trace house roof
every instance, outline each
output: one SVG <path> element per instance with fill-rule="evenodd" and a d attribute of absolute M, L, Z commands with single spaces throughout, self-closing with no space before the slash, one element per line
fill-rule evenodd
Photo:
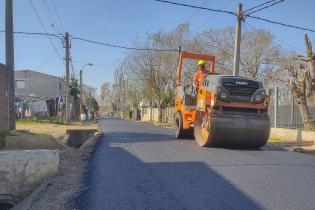
<path fill-rule="evenodd" d="M 58 79 L 62 79 L 62 78 L 57 76 L 51 75 L 36 71 L 25 69 L 27 70 L 15 70 L 15 74 L 18 73 L 29 73 L 43 76 L 48 77 L 52 77 Z"/>

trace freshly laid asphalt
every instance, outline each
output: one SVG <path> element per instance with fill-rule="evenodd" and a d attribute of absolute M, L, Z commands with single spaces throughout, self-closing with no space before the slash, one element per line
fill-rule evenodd
<path fill-rule="evenodd" d="M 107 118 L 99 121 L 105 133 L 98 143 L 90 161 L 90 167 L 87 177 L 87 191 L 80 195 L 79 208 L 83 209 L 198 209 L 315 209 L 315 156 L 306 155 L 270 147 L 264 147 L 259 150 L 241 150 L 218 148 L 199 148 L 193 140 L 181 140 L 175 139 L 171 129 L 153 126 L 149 124 Z"/>

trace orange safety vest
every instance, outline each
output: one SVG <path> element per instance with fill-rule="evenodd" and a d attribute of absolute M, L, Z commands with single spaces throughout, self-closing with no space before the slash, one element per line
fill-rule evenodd
<path fill-rule="evenodd" d="M 193 84 L 195 87 L 199 87 L 199 86 L 202 82 L 205 75 L 206 77 L 206 71 L 199 70 L 194 74 L 193 79 Z"/>

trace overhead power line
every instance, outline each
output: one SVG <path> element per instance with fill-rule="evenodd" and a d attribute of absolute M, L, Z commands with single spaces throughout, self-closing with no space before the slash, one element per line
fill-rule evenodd
<path fill-rule="evenodd" d="M 204 7 L 193 5 L 192 5 L 181 3 L 171 1 L 163 0 L 155 0 L 155 1 L 164 3 L 176 5 L 180 6 L 189 7 L 191 8 L 205 10 L 215 12 L 219 12 L 228 14 L 236 16 L 237 15 L 233 12 L 219 9 L 215 9 Z"/>
<path fill-rule="evenodd" d="M 279 25 L 286 27 L 293 28 L 297 29 L 311 32 L 315 32 L 315 30 L 303 27 L 293 25 L 279 22 L 271 20 L 264 18 L 259 17 L 251 15 L 246 15 L 245 13 L 244 17 L 247 17 L 260 20 L 266 22 Z M 181 6 L 188 7 L 198 9 L 202 9 L 214 12 L 220 12 L 236 16 L 238 15 L 230 11 L 213 9 L 209 8 L 201 7 L 193 5 L 184 4 L 170 1 L 164 0 L 154 0 L 154 1 L 166 3 Z M 267 2 L 263 4 L 262 5 L 268 4 L 267 3 Z M 267 1 L 270 2 L 274 2 L 272 1 Z M 256 9 L 259 5 L 256 7 L 255 7 Z"/>
<path fill-rule="evenodd" d="M 266 6 L 253 11 L 248 13 L 244 13 L 248 15 L 249 15 L 257 12 L 268 8 L 275 5 L 285 1 L 286 0 L 282 0 L 278 1 L 272 4 Z"/>
<path fill-rule="evenodd" d="M 44 65 L 55 56 L 57 51 L 54 50 L 53 53 L 52 53 L 40 64 L 35 68 L 37 70 Z M 61 49 L 61 46 L 60 47 Z"/>
<path fill-rule="evenodd" d="M 32 1 L 33 0 L 29 0 L 30 3 L 40 23 L 45 32 L 48 34 L 48 33 L 44 24 L 40 17 L 38 12 L 37 11 L 37 10 Z M 57 53 L 60 59 L 63 60 L 63 59 L 56 47 L 50 37 L 49 35 L 48 37 L 50 42 L 53 47 Z"/>
<path fill-rule="evenodd" d="M 288 47 L 289 48 L 283 47 L 283 49 L 284 49 L 289 52 L 290 52 L 290 49 L 294 49 L 300 52 L 305 53 L 306 53 L 305 50 L 303 50 L 292 45 L 284 41 L 277 38 L 278 37 L 273 36 L 273 38 L 283 45 L 287 45 Z M 254 26 L 247 22 L 245 22 L 245 24 L 257 30 L 258 28 Z"/>
<path fill-rule="evenodd" d="M 164 49 L 146 48 L 142 48 L 130 47 L 124 46 L 113 44 L 105 43 L 91 40 L 83 38 L 72 36 L 72 40 L 78 40 L 86 42 L 100 45 L 110 47 L 124 49 L 130 50 L 145 51 L 150 51 L 167 52 L 178 52 L 178 50 L 176 49 Z"/>
<path fill-rule="evenodd" d="M 53 25 L 51 25 L 55 32 L 57 33 L 61 33 L 62 30 L 60 28 L 55 18 L 55 17 L 46 1 L 44 0 L 40 1 L 42 2 L 42 5 L 48 16 L 48 17 L 50 20 L 52 24 Z"/>
<path fill-rule="evenodd" d="M 214 21 L 213 20 L 218 14 L 219 16 L 219 13 L 216 13 L 212 15 L 209 19 L 210 20 L 205 21 L 197 30 L 198 31 L 202 28 L 207 24 L 209 24 L 210 21 Z M 222 10 L 229 6 L 232 2 L 234 0 L 229 0 L 223 7 L 222 9 L 221 7 Z"/>
<path fill-rule="evenodd" d="M 297 29 L 311 32 L 315 33 L 315 30 L 313 29 L 311 29 L 303 27 L 293 25 L 279 22 L 263 18 L 255 16 L 250 15 L 246 15 L 246 17 L 248 17 L 259 20 L 264 21 L 270 23 L 279 25 L 291 28 L 293 28 Z"/>
<path fill-rule="evenodd" d="M 62 36 L 64 35 L 60 34 L 47 33 L 37 32 L 22 32 L 16 31 L 18 32 L 14 32 L 14 34 L 30 35 L 37 35 L 41 36 L 54 37 L 62 40 Z M 0 31 L 3 32 L 5 31 Z"/>
<path fill-rule="evenodd" d="M 186 22 L 189 23 L 197 14 L 198 16 L 198 13 L 202 10 L 200 9 L 198 10 L 197 10 L 188 18 Z M 202 3 L 202 5 L 206 6 L 209 2 L 208 1 L 210 0 L 204 0 Z"/>
<path fill-rule="evenodd" d="M 147 51 L 151 51 L 168 52 L 178 52 L 178 49 L 164 49 L 146 48 L 140 48 L 124 46 L 109 43 L 105 43 L 91 40 L 83 38 L 72 36 L 71 35 L 72 39 L 70 40 L 80 40 L 82 41 L 100 45 L 110 47 L 124 49 L 130 50 Z M 55 37 L 61 40 L 63 40 L 62 37 L 64 35 L 60 34 L 45 33 L 39 32 L 14 32 L 14 34 L 31 35 L 40 36 Z M 0 30 L 0 33 L 4 33 L 6 31 L 4 30 Z"/>
<path fill-rule="evenodd" d="M 277 1 L 278 0 L 270 0 L 268 1 L 253 7 L 244 11 L 244 13 L 247 13 L 258 8 L 270 3 Z"/>
<path fill-rule="evenodd" d="M 65 30 L 62 23 L 61 19 L 55 4 L 54 1 L 55 0 L 52 0 L 50 1 L 54 11 L 56 15 L 56 19 L 57 19 L 61 28 L 64 33 L 65 31 Z"/>
<path fill-rule="evenodd" d="M 53 38 L 51 37 L 56 38 L 57 38 L 61 40 L 62 40 L 62 34 L 54 34 L 50 33 L 34 32 L 12 32 L 15 34 L 22 35 L 20 36 L 25 35 L 34 36 L 32 35 L 39 36 L 43 36 L 49 38 L 47 37 Z M 0 30 L 0 33 L 5 33 L 5 30 Z"/>

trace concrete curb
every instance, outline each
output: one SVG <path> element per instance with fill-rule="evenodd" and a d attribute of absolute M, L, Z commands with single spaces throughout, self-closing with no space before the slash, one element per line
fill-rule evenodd
<path fill-rule="evenodd" d="M 292 141 L 286 141 L 282 142 L 267 142 L 267 145 L 277 147 L 290 147 L 294 146 L 296 147 L 307 146 L 311 146 L 315 143 L 312 141 L 304 141 L 300 142 Z"/>
<path fill-rule="evenodd" d="M 315 142 L 315 131 L 311 131 L 298 129 L 293 129 L 277 128 L 271 127 L 271 129 L 270 136 L 281 139 L 283 139 L 289 142 L 301 142 L 306 141 Z"/>
<path fill-rule="evenodd" d="M 60 175 L 58 174 L 49 178 L 45 181 L 29 196 L 23 200 L 23 201 L 13 208 L 13 210 L 25 210 L 32 209 L 33 202 L 38 202 L 36 201 L 42 192 L 48 190 L 48 185 L 51 189 L 53 183 L 59 182 L 58 179 L 63 179 L 61 178 L 68 175 L 66 174 Z M 89 159 L 91 155 L 95 148 L 97 142 L 102 136 L 102 134 L 101 129 L 98 130 L 93 137 L 88 138 L 83 145 L 79 148 L 78 149 L 70 148 L 71 151 L 79 150 L 81 158 L 85 161 Z M 82 186 L 76 187 L 79 189 L 75 189 L 75 191 L 71 193 L 70 198 L 69 196 L 62 198 L 65 200 L 61 200 L 60 203 L 69 203 L 72 199 L 76 197 L 80 194 L 80 190 L 82 190 Z M 86 168 L 87 167 L 88 167 L 87 163 L 83 163 L 86 164 L 84 168 L 81 172 L 75 180 L 72 180 L 73 183 L 80 183 L 82 184 L 80 180 L 78 180 L 85 176 L 84 175 Z M 68 209 L 65 207 L 63 207 L 63 209 Z M 68 150 L 64 150 L 65 153 Z M 49 206 L 49 203 L 47 203 L 47 206 Z M 63 193 L 61 192 L 63 191 L 59 192 L 57 193 Z M 53 198 L 50 199 L 54 199 L 54 196 Z"/>
<path fill-rule="evenodd" d="M 30 194 L 45 180 L 58 172 L 59 160 L 59 150 L 19 150 L 17 151 L 1 151 L 0 154 L 0 202 L 10 199 L 8 196 L 15 199 L 12 200 L 12 204 L 16 204 Z"/>
<path fill-rule="evenodd" d="M 47 135 L 19 135 L 17 136 L 7 136 L 5 140 L 5 147 L 3 147 L 7 150 L 27 150 L 46 149 L 50 150 L 59 149 L 66 149 L 67 147 L 56 140 L 53 136 Z"/>
<path fill-rule="evenodd" d="M 94 144 L 102 137 L 102 133 L 96 133 L 94 136 L 87 139 L 84 144 L 83 143 L 79 149 L 82 150 L 87 149 L 85 148 L 90 148 L 96 145 Z"/>

